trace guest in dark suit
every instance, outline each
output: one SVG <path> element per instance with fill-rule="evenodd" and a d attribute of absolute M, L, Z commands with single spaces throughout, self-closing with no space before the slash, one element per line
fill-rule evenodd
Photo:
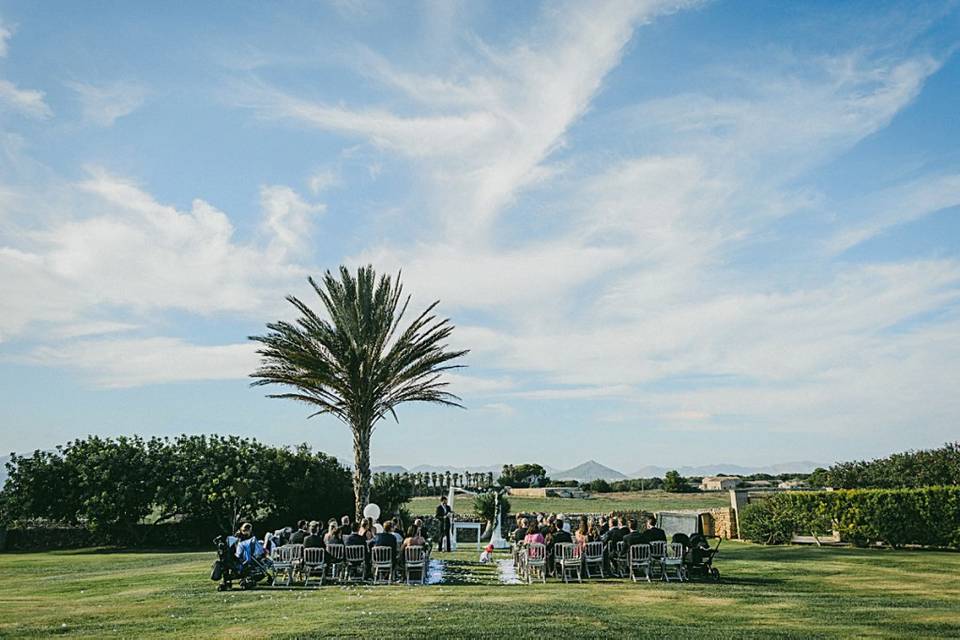
<path fill-rule="evenodd" d="M 351 532 L 344 538 L 344 544 L 350 546 L 355 545 L 367 547 L 367 539 L 359 531 L 360 526 L 359 523 L 352 523 L 351 528 Z"/>
<path fill-rule="evenodd" d="M 438 542 L 438 551 L 451 551 L 451 543 L 450 539 L 453 513 L 451 508 L 447 503 L 447 496 L 441 496 L 440 503 L 437 507 L 435 513 L 435 517 L 440 521 L 440 532 Z M 446 542 L 446 546 L 444 549 L 444 542 Z"/>
<path fill-rule="evenodd" d="M 558 518 L 555 522 L 556 531 L 552 536 L 552 544 L 563 543 L 568 543 L 573 541 L 570 533 L 565 530 L 563 520 Z"/>
<path fill-rule="evenodd" d="M 289 544 L 303 544 L 304 540 L 309 533 L 306 520 L 300 519 L 297 524 L 297 529 L 290 537 Z"/>
<path fill-rule="evenodd" d="M 393 524 L 388 520 L 383 526 L 383 531 L 375 535 L 370 541 L 369 546 L 372 548 L 378 546 L 389 547 L 392 551 L 392 562 L 395 567 L 397 563 L 397 552 L 398 546 L 396 537 L 393 533 Z"/>
<path fill-rule="evenodd" d="M 648 544 L 652 542 L 661 541 L 666 542 L 666 537 L 665 533 L 662 529 L 657 527 L 657 521 L 655 516 L 651 514 L 646 517 L 646 530 L 641 533 L 642 543 Z"/>
<path fill-rule="evenodd" d="M 622 538 L 623 543 L 624 555 L 629 557 L 629 548 L 634 545 L 647 543 L 643 538 L 644 534 L 638 530 L 637 522 L 635 518 L 630 518 L 628 522 L 628 527 L 629 531 L 627 535 Z"/>
<path fill-rule="evenodd" d="M 305 548 L 314 548 L 318 547 L 321 548 L 325 547 L 324 540 L 320 532 L 320 523 L 316 521 L 310 522 L 309 533 L 304 539 L 303 544 Z"/>

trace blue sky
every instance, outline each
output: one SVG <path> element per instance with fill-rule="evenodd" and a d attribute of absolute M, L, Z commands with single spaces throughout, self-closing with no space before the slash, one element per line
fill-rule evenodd
<path fill-rule="evenodd" d="M 342 263 L 402 272 L 419 306 L 438 298 L 456 324 L 455 344 L 473 350 L 451 387 L 470 407 L 465 411 L 415 405 L 400 409 L 400 423 L 382 422 L 373 439 L 374 464 L 483 464 L 535 460 L 563 468 L 592 457 L 627 472 L 645 465 L 830 461 L 933 446 L 956 437 L 960 404 L 960 91 L 960 10 L 957 3 L 808 2 L 387 3 L 343 0 L 329 3 L 191 3 L 157 9 L 130 2 L 0 2 L 0 451 L 42 449 L 84 434 L 232 432 L 286 445 L 303 441 L 349 459 L 350 433 L 333 419 L 306 419 L 307 408 L 266 398 L 245 379 L 257 364 L 249 336 L 274 319 L 292 317 L 283 295 L 306 295 L 306 277 Z"/>

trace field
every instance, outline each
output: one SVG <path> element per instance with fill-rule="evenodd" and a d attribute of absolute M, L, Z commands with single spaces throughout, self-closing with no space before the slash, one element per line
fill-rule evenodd
<path fill-rule="evenodd" d="M 447 637 L 488 638 L 544 638 L 544 634 L 576 637 L 779 638 L 960 638 L 960 553 L 797 547 L 765 547 L 726 541 L 716 562 L 724 574 L 721 584 L 635 584 L 618 580 L 596 581 L 579 585 L 500 585 L 497 568 L 475 564 L 475 551 L 437 555 L 449 561 L 444 572 L 447 583 L 427 586 L 350 587 L 330 586 L 312 590 L 217 593 L 207 576 L 213 553 L 132 553 L 95 550 L 0 555 L 0 637 L 135 638 L 227 638 L 388 637 L 392 639 Z"/>
<path fill-rule="evenodd" d="M 622 510 L 645 510 L 655 512 L 663 510 L 690 509 L 729 506 L 729 494 L 725 492 L 695 493 L 669 493 L 659 490 L 601 494 L 594 494 L 590 499 L 509 497 L 512 512 L 592 513 L 605 513 Z M 419 497 L 412 500 L 409 506 L 411 513 L 418 515 L 432 514 L 438 503 L 438 497 Z M 469 496 L 459 495 L 455 498 L 455 509 L 459 512 L 472 511 L 472 501 Z"/>

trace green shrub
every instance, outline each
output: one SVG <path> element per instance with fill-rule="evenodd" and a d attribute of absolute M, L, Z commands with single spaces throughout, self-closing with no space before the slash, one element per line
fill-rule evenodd
<path fill-rule="evenodd" d="M 779 544 L 789 541 L 793 535 L 826 534 L 833 530 L 838 531 L 842 540 L 859 545 L 881 543 L 896 547 L 910 544 L 954 548 L 960 547 L 960 485 L 914 489 L 876 489 L 781 493 L 746 507 L 740 515 L 740 529 L 742 537 L 765 544 Z"/>

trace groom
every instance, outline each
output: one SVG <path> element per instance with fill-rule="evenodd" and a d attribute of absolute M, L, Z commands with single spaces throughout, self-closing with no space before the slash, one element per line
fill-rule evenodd
<path fill-rule="evenodd" d="M 445 550 L 449 552 L 451 549 L 450 537 L 452 520 L 452 508 L 448 505 L 447 496 L 441 496 L 440 503 L 436 508 L 435 517 L 440 521 L 440 534 L 438 542 L 438 550 L 444 551 L 444 539 L 446 542 L 446 546 Z"/>

